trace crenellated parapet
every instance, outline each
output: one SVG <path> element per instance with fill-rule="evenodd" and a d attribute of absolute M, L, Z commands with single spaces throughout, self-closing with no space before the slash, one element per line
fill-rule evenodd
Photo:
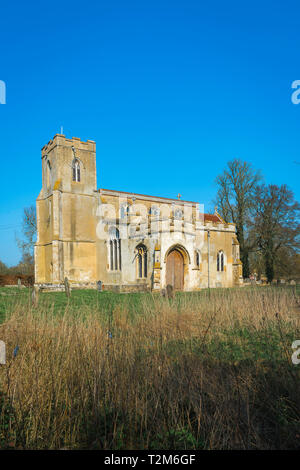
<path fill-rule="evenodd" d="M 71 147 L 73 146 L 77 149 L 90 152 L 96 152 L 96 145 L 95 141 L 91 140 L 83 141 L 77 137 L 67 138 L 62 134 L 57 134 L 41 149 L 42 153 L 42 158 L 44 158 L 47 154 L 53 150 L 58 146 L 63 147 L 63 146 L 67 147 Z"/>

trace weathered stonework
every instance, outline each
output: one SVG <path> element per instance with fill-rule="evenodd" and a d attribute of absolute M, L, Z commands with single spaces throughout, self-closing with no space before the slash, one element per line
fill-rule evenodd
<path fill-rule="evenodd" d="M 37 199 L 37 224 L 38 234 L 35 249 L 35 280 L 42 290 L 64 290 L 64 278 L 68 278 L 71 288 L 97 288 L 97 281 L 102 281 L 104 290 L 126 291 L 159 290 L 166 287 L 171 268 L 173 277 L 182 290 L 197 290 L 207 287 L 229 287 L 242 284 L 242 267 L 239 258 L 239 248 L 234 224 L 225 223 L 218 214 L 202 214 L 195 202 L 149 196 L 104 189 L 97 190 L 96 175 L 96 144 L 92 141 L 83 142 L 77 138 L 68 139 L 58 133 L 42 150 L 42 189 Z M 74 161 L 80 169 L 80 180 L 74 180 Z M 175 268 L 170 261 L 175 250 L 178 255 Z M 112 242 L 111 230 L 117 230 L 119 239 Z M 218 265 L 217 258 L 222 251 L 223 257 Z"/>

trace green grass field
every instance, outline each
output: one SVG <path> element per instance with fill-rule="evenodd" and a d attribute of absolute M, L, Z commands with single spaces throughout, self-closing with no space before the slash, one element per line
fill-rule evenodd
<path fill-rule="evenodd" d="M 39 302 L 52 313 L 57 314 L 63 314 L 66 309 L 82 314 L 85 309 L 106 315 L 111 314 L 117 306 L 129 311 L 132 316 L 144 313 L 145 302 L 153 306 L 153 297 L 159 296 L 159 294 L 140 293 L 121 294 L 105 291 L 100 293 L 95 290 L 73 290 L 70 299 L 67 298 L 64 292 L 41 293 Z M 32 290 L 28 288 L 19 289 L 14 287 L 8 288 L 2 287 L 0 290 L 0 323 L 16 308 L 23 306 L 26 308 L 31 308 L 31 298 Z M 197 292 L 177 292 L 173 303 L 176 308 L 180 310 L 186 299 L 197 302 L 200 298 L 202 302 L 209 302 L 209 298 L 230 298 L 233 294 L 241 292 L 241 288 L 227 289 L 219 289 L 207 289 Z M 292 292 L 296 295 L 300 295 L 300 284 L 296 287 L 268 287 L 270 286 L 256 288 L 248 287 L 243 288 L 243 291 L 252 292 L 258 289 L 261 293 L 278 292 Z"/>
<path fill-rule="evenodd" d="M 159 298 L 159 294 L 139 293 L 119 294 L 106 291 L 100 293 L 95 290 L 73 290 L 69 299 L 64 292 L 42 293 L 39 298 L 39 308 L 49 316 L 64 316 L 68 311 L 75 319 L 79 317 L 81 321 L 90 315 L 94 316 L 110 328 L 114 329 L 114 311 L 120 311 L 126 312 L 128 321 L 134 323 L 137 316 L 144 315 L 154 310 L 156 306 L 155 299 Z M 278 329 L 278 321 L 269 325 L 269 329 L 265 329 L 258 335 L 256 329 L 250 325 L 244 326 L 224 327 L 222 340 L 216 341 L 212 338 L 210 344 L 206 345 L 207 351 L 213 357 L 222 356 L 223 360 L 235 361 L 249 359 L 254 360 L 263 360 L 269 357 L 271 350 L 273 358 L 280 360 L 282 349 L 280 333 Z M 242 291 L 238 289 L 214 289 L 210 291 L 206 289 L 200 292 L 187 293 L 179 292 L 175 294 L 175 299 L 171 301 L 173 310 L 179 313 L 183 311 L 187 305 L 194 304 L 200 310 L 212 300 L 230 299 L 233 295 L 237 295 Z M 32 310 L 32 289 L 2 288 L 0 292 L 0 321 L 3 322 L 17 310 Z M 260 295 L 269 298 L 271 292 L 275 293 L 279 298 L 281 293 L 288 294 L 292 297 L 300 294 L 300 285 L 296 288 L 286 287 L 266 287 L 258 287 Z M 166 345 L 168 352 L 185 350 L 187 345 L 185 340 L 180 341 L 176 340 Z M 196 354 L 201 354 L 201 341 L 196 338 L 188 339 L 188 347 Z M 286 334 L 286 341 L 292 343 L 295 335 L 294 326 L 290 325 Z M 242 293 L 248 293 L 248 299 L 252 292 L 257 292 L 257 288 L 245 287 Z M 212 331 L 217 325 L 211 325 Z"/>
<path fill-rule="evenodd" d="M 292 363 L 292 342 L 300 338 L 300 315 L 299 288 L 266 286 L 237 289 L 215 289 L 191 293 L 177 293 L 172 301 L 152 293 L 124 294 L 73 290 L 69 300 L 64 293 L 41 293 L 37 307 L 32 306 L 30 289 L 4 288 L 0 289 L 0 336 L 7 344 L 8 362 L 0 368 L 0 446 L 27 449 L 53 448 L 118 449 L 294 449 L 300 447 L 300 366 Z M 19 350 L 15 358 L 13 352 L 17 345 Z"/>

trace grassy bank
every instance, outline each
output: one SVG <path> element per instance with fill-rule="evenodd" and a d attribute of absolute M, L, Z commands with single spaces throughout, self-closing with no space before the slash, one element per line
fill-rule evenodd
<path fill-rule="evenodd" d="M 294 449 L 300 447 L 300 366 L 292 363 L 292 342 L 300 338 L 300 322 L 299 295 L 293 288 L 264 288 L 221 289 L 196 293 L 179 293 L 172 302 L 152 294 L 116 294 L 91 291 L 74 291 L 69 301 L 63 293 L 41 294 L 38 307 L 32 308 L 29 290 L 1 290 L 0 303 L 1 323 L 0 338 L 7 343 L 7 364 L 0 367 L 0 442 L 2 447 L 31 448 L 148 449 Z"/>

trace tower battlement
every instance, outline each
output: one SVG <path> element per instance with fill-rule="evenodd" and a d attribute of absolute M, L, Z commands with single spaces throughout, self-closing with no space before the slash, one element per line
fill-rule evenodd
<path fill-rule="evenodd" d="M 57 146 L 68 147 L 73 147 L 77 149 L 92 152 L 96 152 L 96 142 L 92 140 L 83 141 L 78 137 L 66 138 L 66 136 L 62 134 L 57 134 L 41 149 L 42 153 L 42 159 L 46 155 Z"/>

